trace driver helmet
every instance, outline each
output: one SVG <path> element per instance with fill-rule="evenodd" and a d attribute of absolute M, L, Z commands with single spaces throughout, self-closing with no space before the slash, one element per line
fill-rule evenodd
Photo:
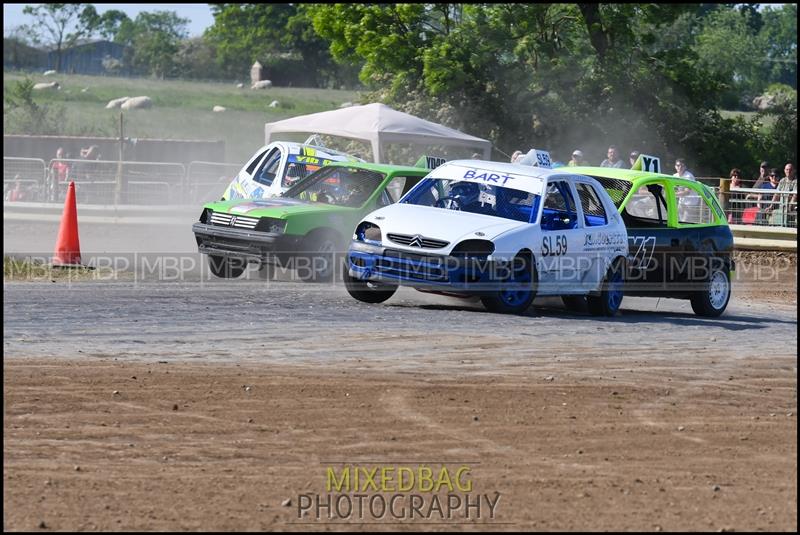
<path fill-rule="evenodd" d="M 302 178 L 300 170 L 298 166 L 294 163 L 289 163 L 286 171 L 284 181 L 287 186 L 292 186 Z"/>
<path fill-rule="evenodd" d="M 480 190 L 478 183 L 468 182 L 458 182 L 450 187 L 450 196 L 458 198 L 461 205 L 468 205 L 478 201 Z"/>

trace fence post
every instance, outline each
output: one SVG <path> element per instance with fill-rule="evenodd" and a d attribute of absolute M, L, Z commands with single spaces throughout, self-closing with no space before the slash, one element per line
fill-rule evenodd
<path fill-rule="evenodd" d="M 122 202 L 123 198 L 123 143 L 124 139 L 123 134 L 123 113 L 120 111 L 119 118 L 119 131 L 118 154 L 118 161 L 114 201 L 117 206 Z"/>
<path fill-rule="evenodd" d="M 719 191 L 718 195 L 719 201 L 724 213 L 728 215 L 729 204 L 730 180 L 723 178 L 719 178 Z"/>

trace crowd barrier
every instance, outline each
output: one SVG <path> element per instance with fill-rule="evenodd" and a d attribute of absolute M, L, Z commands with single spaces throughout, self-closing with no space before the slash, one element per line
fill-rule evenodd
<path fill-rule="evenodd" d="M 83 204 L 161 205 L 195 205 L 218 199 L 239 169 L 240 165 L 215 162 L 193 161 L 187 167 L 179 163 L 54 159 L 47 164 L 43 159 L 4 157 L 4 201 L 9 202 L 63 202 L 69 180 L 75 182 L 78 203 Z M 730 224 L 772 227 L 797 228 L 797 192 L 744 188 L 730 188 L 730 179 L 701 176 L 698 180 L 713 188 L 726 212 Z"/>
<path fill-rule="evenodd" d="M 239 164 L 193 161 L 188 166 L 178 163 L 118 161 L 70 159 L 53 159 L 48 163 L 41 159 L 4 157 L 4 201 L 9 202 L 60 202 L 64 200 L 69 181 L 75 181 L 77 200 L 80 204 L 164 205 L 196 205 L 220 198 L 225 189 L 240 168 Z"/>

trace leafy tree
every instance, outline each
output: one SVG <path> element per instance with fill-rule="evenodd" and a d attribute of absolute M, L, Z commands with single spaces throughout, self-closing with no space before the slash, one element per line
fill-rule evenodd
<path fill-rule="evenodd" d="M 311 19 L 311 6 L 303 4 L 266 4 L 212 4 L 212 11 L 215 20 L 214 25 L 207 30 L 204 36 L 216 50 L 218 64 L 227 75 L 238 78 L 248 73 L 252 64 L 257 60 L 268 68 L 293 69 L 300 72 L 310 84 L 316 86 L 332 84 L 341 85 L 352 84 L 354 77 L 350 68 L 341 68 L 334 63 L 328 50 L 329 44 L 315 32 Z M 287 72 L 281 72 L 282 78 L 291 79 Z M 287 62 L 293 55 L 295 63 Z"/>
<path fill-rule="evenodd" d="M 98 19 L 94 6 L 90 4 L 62 4 L 51 3 L 24 6 L 23 13 L 33 16 L 35 23 L 23 26 L 36 44 L 42 43 L 54 46 L 56 53 L 56 70 L 61 71 L 63 50 L 72 47 L 82 38 L 90 36 L 94 30 L 94 25 Z"/>
<path fill-rule="evenodd" d="M 763 15 L 764 24 L 759 33 L 761 40 L 766 51 L 765 58 L 763 58 L 764 78 L 770 82 L 784 83 L 797 90 L 797 4 L 784 4 L 779 7 L 769 6 L 764 10 Z"/>
<path fill-rule="evenodd" d="M 175 56 L 179 49 L 179 42 L 187 37 L 186 26 L 190 20 L 178 16 L 174 11 L 140 12 L 135 20 L 123 19 L 120 23 L 115 35 L 115 41 L 124 45 L 128 45 L 132 55 L 129 59 L 135 69 L 162 78 L 175 74 Z"/>

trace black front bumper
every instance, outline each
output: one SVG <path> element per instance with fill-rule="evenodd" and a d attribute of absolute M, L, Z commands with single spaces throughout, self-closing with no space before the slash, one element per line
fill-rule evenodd
<path fill-rule="evenodd" d="M 211 225 L 197 222 L 192 227 L 200 253 L 245 259 L 247 262 L 260 263 L 271 263 L 284 260 L 299 252 L 303 236 L 298 236 L 232 228 L 216 225 Z"/>

